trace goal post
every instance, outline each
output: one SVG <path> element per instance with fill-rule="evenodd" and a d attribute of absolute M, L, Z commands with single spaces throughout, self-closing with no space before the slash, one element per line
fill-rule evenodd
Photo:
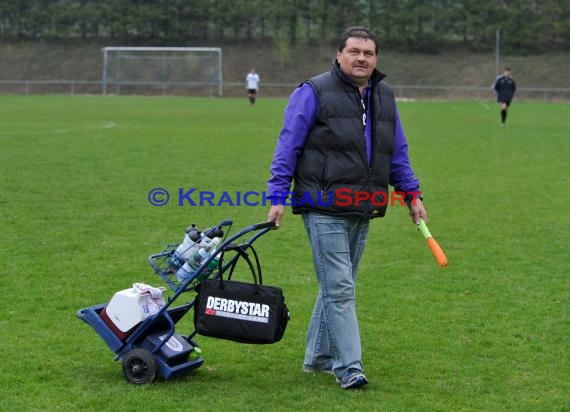
<path fill-rule="evenodd" d="M 222 74 L 222 49 L 210 47 L 104 47 L 102 51 L 103 55 L 102 94 L 114 93 L 120 94 L 126 90 L 142 89 L 156 92 L 157 88 L 162 94 L 174 94 L 184 92 L 191 94 L 201 93 L 222 96 L 223 85 Z"/>

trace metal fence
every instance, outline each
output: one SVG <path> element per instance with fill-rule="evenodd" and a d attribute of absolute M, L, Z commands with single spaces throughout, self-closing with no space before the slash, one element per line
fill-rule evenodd
<path fill-rule="evenodd" d="M 0 94 L 67 94 L 71 95 L 78 94 L 100 94 L 102 89 L 102 81 L 65 80 L 0 80 Z"/>
<path fill-rule="evenodd" d="M 64 80 L 0 80 L 0 94 L 102 94 L 102 81 Z M 495 97 L 490 87 L 422 85 L 392 85 L 396 96 L 400 99 L 419 100 L 491 100 Z M 173 95 L 196 96 L 212 96 L 217 94 L 210 87 L 192 84 L 144 83 L 123 84 L 121 88 L 121 94 L 134 95 Z M 548 103 L 570 101 L 570 88 L 522 87 L 518 87 L 516 96 L 517 100 L 541 101 Z M 293 83 L 262 83 L 260 89 L 260 97 L 287 97 L 299 84 Z M 244 96 L 246 92 L 243 82 L 224 82 L 223 87 L 223 97 L 237 97 Z"/>

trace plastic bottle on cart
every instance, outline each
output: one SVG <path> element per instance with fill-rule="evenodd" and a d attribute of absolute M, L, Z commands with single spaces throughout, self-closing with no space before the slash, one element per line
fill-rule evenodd
<path fill-rule="evenodd" d="M 197 269 L 201 266 L 203 262 L 209 258 L 215 251 L 221 241 L 221 237 L 213 237 L 212 239 L 206 238 L 206 245 L 191 256 L 194 258 L 193 266 Z M 219 257 L 220 253 L 213 258 L 203 272 L 203 275 L 209 275 L 218 265 Z M 206 276 L 200 276 L 200 279 L 204 278 Z"/>
<path fill-rule="evenodd" d="M 172 264 L 177 268 L 183 265 L 183 264 L 192 254 L 197 241 L 200 240 L 201 235 L 200 231 L 194 223 L 186 229 L 183 241 L 176 249 L 173 254 L 171 258 Z"/>
<path fill-rule="evenodd" d="M 192 254 L 180 269 L 176 273 L 176 278 L 181 282 L 183 282 L 194 275 L 194 274 L 216 249 L 217 245 L 221 242 L 221 238 L 217 237 L 211 239 L 206 236 L 204 236 L 202 240 L 193 248 Z M 218 265 L 218 257 L 214 257 L 210 262 L 207 267 L 204 268 L 201 273 L 198 280 L 200 280 L 208 276 Z"/>

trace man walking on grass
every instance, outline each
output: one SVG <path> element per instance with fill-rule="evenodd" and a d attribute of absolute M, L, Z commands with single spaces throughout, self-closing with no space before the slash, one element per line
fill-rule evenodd
<path fill-rule="evenodd" d="M 363 27 L 351 27 L 342 34 L 331 70 L 306 81 L 294 91 L 290 97 L 271 167 L 271 177 L 268 182 L 268 195 L 272 202 L 268 218 L 279 226 L 284 213 L 284 202 L 293 180 L 294 186 L 291 202 L 293 213 L 302 215 L 312 251 L 314 266 L 319 287 L 307 334 L 303 371 L 333 374 L 342 389 L 360 388 L 368 382 L 363 370 L 360 335 L 356 311 L 356 283 L 359 262 L 367 241 L 369 220 L 385 216 L 389 184 L 405 194 L 412 222 L 427 218 L 417 180 L 409 163 L 408 148 L 392 90 L 383 80 L 384 75 L 376 69 L 378 42 L 374 34 Z"/>
<path fill-rule="evenodd" d="M 502 127 L 506 126 L 507 115 L 508 109 L 516 91 L 516 84 L 515 80 L 511 76 L 511 69 L 507 67 L 504 70 L 503 75 L 497 77 L 493 86 L 493 88 L 497 96 L 497 100 L 500 104 L 501 123 Z"/>

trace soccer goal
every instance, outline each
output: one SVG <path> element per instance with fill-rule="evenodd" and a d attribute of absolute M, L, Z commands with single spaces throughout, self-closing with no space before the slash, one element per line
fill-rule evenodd
<path fill-rule="evenodd" d="M 188 47 L 103 47 L 102 93 L 127 94 L 139 93 L 144 94 L 161 94 L 222 95 L 222 48 Z"/>

